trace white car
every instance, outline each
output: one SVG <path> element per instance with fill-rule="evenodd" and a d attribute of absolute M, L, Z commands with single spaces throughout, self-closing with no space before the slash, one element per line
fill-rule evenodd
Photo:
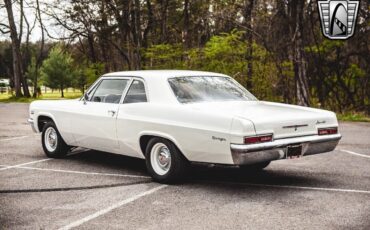
<path fill-rule="evenodd" d="M 193 71 L 169 71 L 134 71 L 110 73 L 101 77 L 93 84 L 82 98 L 77 100 L 37 101 L 31 103 L 29 122 L 35 132 L 42 132 L 42 145 L 47 157 L 64 157 L 71 147 L 81 147 L 146 159 L 147 169 L 154 180 L 164 183 L 170 183 L 176 181 L 184 175 L 189 162 L 198 162 L 239 166 L 248 169 L 262 169 L 274 160 L 292 158 L 333 151 L 342 136 L 338 132 L 338 124 L 335 113 L 323 110 L 284 104 L 260 101 L 229 76 L 217 73 Z"/>

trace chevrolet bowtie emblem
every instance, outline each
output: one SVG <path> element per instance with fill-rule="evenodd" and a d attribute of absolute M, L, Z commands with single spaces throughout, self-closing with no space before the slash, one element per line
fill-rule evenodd
<path fill-rule="evenodd" d="M 294 129 L 296 132 L 299 127 L 305 127 L 309 125 L 307 124 L 303 124 L 301 125 L 295 125 L 283 126 L 282 128 L 286 129 L 287 128 L 294 128 Z"/>

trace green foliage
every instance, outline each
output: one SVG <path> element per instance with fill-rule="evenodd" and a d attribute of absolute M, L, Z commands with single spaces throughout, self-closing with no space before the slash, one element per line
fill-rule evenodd
<path fill-rule="evenodd" d="M 294 69 L 293 63 L 290 61 L 285 61 L 281 63 L 282 71 L 283 76 L 285 76 L 291 79 L 294 79 L 294 72 L 293 67 Z"/>
<path fill-rule="evenodd" d="M 71 56 L 68 52 L 64 52 L 60 46 L 56 46 L 51 50 L 47 59 L 43 63 L 41 69 L 41 73 L 42 79 L 45 85 L 53 89 L 61 89 L 62 97 L 64 97 L 63 93 L 63 89 L 71 86 L 72 80 L 75 74 L 72 64 L 73 64 L 73 60 Z"/>
<path fill-rule="evenodd" d="M 358 65 L 354 64 L 350 64 L 349 68 L 347 69 L 345 74 L 351 78 L 360 78 L 365 76 L 366 75 L 365 71 L 361 69 Z"/>
<path fill-rule="evenodd" d="M 88 67 L 83 68 L 83 73 L 86 77 L 88 87 L 89 86 L 95 82 L 100 76 L 104 74 L 105 65 L 102 63 L 94 63 L 86 65 Z"/>
<path fill-rule="evenodd" d="M 25 75 L 26 75 L 27 79 L 29 79 L 31 81 L 32 85 L 34 85 L 36 80 L 40 75 L 40 68 L 39 70 L 36 66 L 36 58 L 32 56 L 30 64 L 27 67 Z M 39 80 L 40 82 L 40 79 Z"/>
<path fill-rule="evenodd" d="M 202 69 L 210 71 L 220 72 L 226 74 L 233 75 L 243 73 L 246 69 L 245 52 L 246 54 L 246 42 L 242 40 L 243 32 L 234 30 L 230 33 L 224 33 L 218 36 L 213 36 L 210 41 L 206 43 L 204 50 L 204 56 L 203 65 Z"/>
<path fill-rule="evenodd" d="M 352 113 L 337 114 L 338 119 L 344 121 L 348 121 L 365 122 L 370 122 L 370 117 L 363 113 L 362 113 L 350 112 Z"/>
<path fill-rule="evenodd" d="M 144 50 L 144 56 L 147 60 L 147 64 L 146 67 L 152 69 L 184 69 L 183 58 L 184 51 L 181 45 L 182 44 L 160 44 L 158 45 L 154 45 Z"/>
<path fill-rule="evenodd" d="M 87 77 L 83 68 L 80 68 L 75 71 L 75 76 L 72 81 L 72 86 L 75 88 L 80 89 L 83 93 L 87 84 Z"/>
<path fill-rule="evenodd" d="M 172 45 L 166 44 L 155 45 L 143 51 L 146 60 L 146 64 L 145 68 L 150 69 L 188 69 L 210 71 L 223 73 L 232 76 L 242 84 L 246 82 L 247 61 L 246 56 L 247 44 L 244 38 L 244 32 L 236 30 L 234 30 L 229 33 L 223 33 L 213 37 L 206 43 L 204 48 L 196 48 L 190 49 L 185 52 L 184 48 L 179 44 Z M 278 80 L 277 77 L 277 71 L 274 63 L 270 58 L 270 54 L 261 46 L 256 43 L 252 43 L 253 55 L 252 61 L 253 67 L 252 80 L 254 89 L 250 89 L 257 97 L 270 100 L 277 99 L 277 94 L 276 89 Z"/>
<path fill-rule="evenodd" d="M 90 86 L 92 84 L 103 74 L 104 68 L 104 64 L 99 63 L 95 63 L 89 64 L 85 61 L 86 62 L 83 62 L 81 66 L 79 66 L 75 72 L 75 77 L 72 82 L 73 87 L 79 89 L 80 89 L 83 93 L 86 87 L 86 86 Z"/>
<path fill-rule="evenodd" d="M 275 63 L 273 62 L 269 53 L 261 46 L 253 42 L 253 53 L 252 62 L 253 68 L 252 79 L 252 83 L 253 89 L 249 89 L 260 99 L 264 100 L 279 101 L 279 96 L 278 98 L 279 93 L 277 90 L 279 80 L 277 71 Z"/>
<path fill-rule="evenodd" d="M 309 46 L 305 48 L 306 53 L 307 52 L 320 53 L 329 53 L 338 48 L 340 48 L 344 46 L 344 44 L 342 41 L 336 40 L 331 40 L 325 39 L 321 44 L 317 45 Z"/>
<path fill-rule="evenodd" d="M 311 83 L 314 87 L 311 87 L 312 101 L 316 104 L 320 106 L 322 105 L 327 108 L 341 112 L 353 110 L 364 111 L 369 111 L 369 85 L 368 76 L 364 62 L 358 60 L 353 54 L 362 53 L 358 50 L 354 51 L 352 55 L 348 55 L 348 51 L 350 48 L 350 44 L 342 41 L 335 41 L 326 39 L 321 42 L 315 44 L 315 45 L 306 47 L 305 50 L 312 58 L 308 64 Z"/>
<path fill-rule="evenodd" d="M 247 66 L 248 62 L 246 53 L 247 47 L 247 43 L 243 37 L 245 32 L 234 30 L 229 33 L 224 33 L 218 36 L 212 37 L 208 43 L 207 41 L 204 51 L 204 56 L 201 69 L 223 73 L 232 76 L 242 84 L 245 85 L 247 76 Z M 254 42 L 252 45 L 253 52 L 252 61 L 253 68 L 252 77 L 252 81 L 253 89 L 248 89 L 259 98 L 263 98 L 265 100 L 272 100 L 276 99 L 276 89 L 278 80 L 277 77 L 277 71 L 274 63 L 270 59 L 270 54 L 261 46 Z"/>

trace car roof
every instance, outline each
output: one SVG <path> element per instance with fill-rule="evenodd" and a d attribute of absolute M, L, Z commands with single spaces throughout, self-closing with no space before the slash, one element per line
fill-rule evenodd
<path fill-rule="evenodd" d="M 103 79 L 113 77 L 138 77 L 143 79 L 146 83 L 147 96 L 149 96 L 149 101 L 153 102 L 166 103 L 174 103 L 179 104 L 179 103 L 174 94 L 168 83 L 167 79 L 169 78 L 191 76 L 200 76 L 227 77 L 229 76 L 217 73 L 200 71 L 178 70 L 142 70 L 138 71 L 127 71 L 108 73 L 102 76 Z"/>
<path fill-rule="evenodd" d="M 139 70 L 137 71 L 125 71 L 108 73 L 103 75 L 103 77 L 120 77 L 118 76 L 127 77 L 127 76 L 134 77 L 141 77 L 145 79 L 154 77 L 157 78 L 165 78 L 165 79 L 173 77 L 195 76 L 218 76 L 227 77 L 227 75 L 222 74 L 218 73 L 202 71 L 182 70 Z"/>

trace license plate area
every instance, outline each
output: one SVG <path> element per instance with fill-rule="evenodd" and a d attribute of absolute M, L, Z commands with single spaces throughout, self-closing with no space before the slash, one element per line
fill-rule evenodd
<path fill-rule="evenodd" d="M 287 158 L 297 158 L 301 156 L 302 154 L 302 145 L 292 145 L 287 147 Z"/>

